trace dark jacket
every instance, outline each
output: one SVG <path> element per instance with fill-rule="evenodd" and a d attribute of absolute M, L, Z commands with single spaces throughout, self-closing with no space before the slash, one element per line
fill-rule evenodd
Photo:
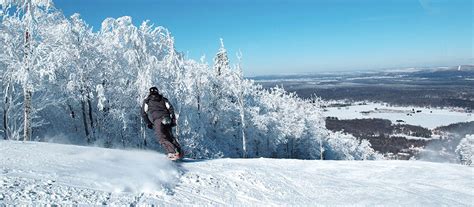
<path fill-rule="evenodd" d="M 173 107 L 168 100 L 160 94 L 151 94 L 143 101 L 142 108 L 142 116 L 146 123 L 149 124 L 154 123 L 156 119 L 161 119 L 166 116 L 171 118 L 174 122 L 175 120 L 175 116 Z"/>

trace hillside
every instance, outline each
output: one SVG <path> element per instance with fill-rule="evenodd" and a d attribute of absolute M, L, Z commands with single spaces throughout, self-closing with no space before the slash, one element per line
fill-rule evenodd
<path fill-rule="evenodd" d="M 237 159 L 191 160 L 180 163 L 174 163 L 165 159 L 164 155 L 155 152 L 145 151 L 116 150 L 90 147 L 30 142 L 0 141 L 0 205 L 39 204 L 131 205 L 142 204 L 175 205 L 314 205 L 415 205 L 446 205 L 469 206 L 474 202 L 474 168 L 459 165 L 413 161 L 332 161 L 277 159 Z"/>

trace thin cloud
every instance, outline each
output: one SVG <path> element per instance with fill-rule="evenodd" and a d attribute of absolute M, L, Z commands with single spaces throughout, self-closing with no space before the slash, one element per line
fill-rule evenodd
<path fill-rule="evenodd" d="M 420 5 L 423 9 L 426 12 L 430 14 L 438 13 L 440 11 L 439 8 L 435 8 L 432 4 L 432 1 L 430 0 L 418 0 L 420 4 Z"/>

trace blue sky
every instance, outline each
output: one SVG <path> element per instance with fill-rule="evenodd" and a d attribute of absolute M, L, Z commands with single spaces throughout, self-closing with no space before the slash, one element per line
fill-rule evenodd
<path fill-rule="evenodd" d="M 175 38 L 177 49 L 186 53 L 190 58 L 199 59 L 202 55 L 206 55 L 206 61 L 211 62 L 220 45 L 219 38 L 223 38 L 232 63 L 236 63 L 235 54 L 240 50 L 243 54 L 244 73 L 248 76 L 270 74 L 309 73 L 316 72 L 361 70 L 404 67 L 435 66 L 466 64 L 473 64 L 474 60 L 473 50 L 474 34 L 473 0 L 224 0 L 54 0 L 56 7 L 64 11 L 65 15 L 69 16 L 77 12 L 96 30 L 100 29 L 101 22 L 107 17 L 131 16 L 136 26 L 145 20 L 169 29 Z"/>

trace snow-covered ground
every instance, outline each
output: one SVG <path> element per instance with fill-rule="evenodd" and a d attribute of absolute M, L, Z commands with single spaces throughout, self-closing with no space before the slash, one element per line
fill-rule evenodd
<path fill-rule="evenodd" d="M 429 205 L 470 206 L 474 205 L 474 168 L 455 164 L 446 164 L 415 161 L 322 161 L 271 159 L 237 159 L 191 160 L 180 163 L 169 162 L 163 155 L 154 152 L 118 150 L 43 143 L 4 141 L 0 141 L 0 205 L 39 204 L 119 205 L 156 204 L 163 206 L 189 205 L 228 206 L 241 205 L 245 206 L 292 205 L 308 206 L 321 205 L 373 205 L 396 206 Z"/>
<path fill-rule="evenodd" d="M 328 107 L 324 113 L 324 116 L 329 117 L 336 117 L 340 119 L 351 119 L 374 118 L 386 119 L 391 120 L 394 124 L 398 120 L 402 120 L 407 124 L 421 126 L 430 129 L 455 123 L 474 121 L 474 115 L 468 113 L 460 112 L 450 109 L 427 108 L 413 107 L 408 107 L 388 106 L 385 104 L 375 103 L 371 103 L 366 105 L 354 105 L 346 107 Z M 422 110 L 418 113 L 412 113 L 413 108 L 415 111 Z M 365 112 L 367 113 L 360 113 Z"/>

